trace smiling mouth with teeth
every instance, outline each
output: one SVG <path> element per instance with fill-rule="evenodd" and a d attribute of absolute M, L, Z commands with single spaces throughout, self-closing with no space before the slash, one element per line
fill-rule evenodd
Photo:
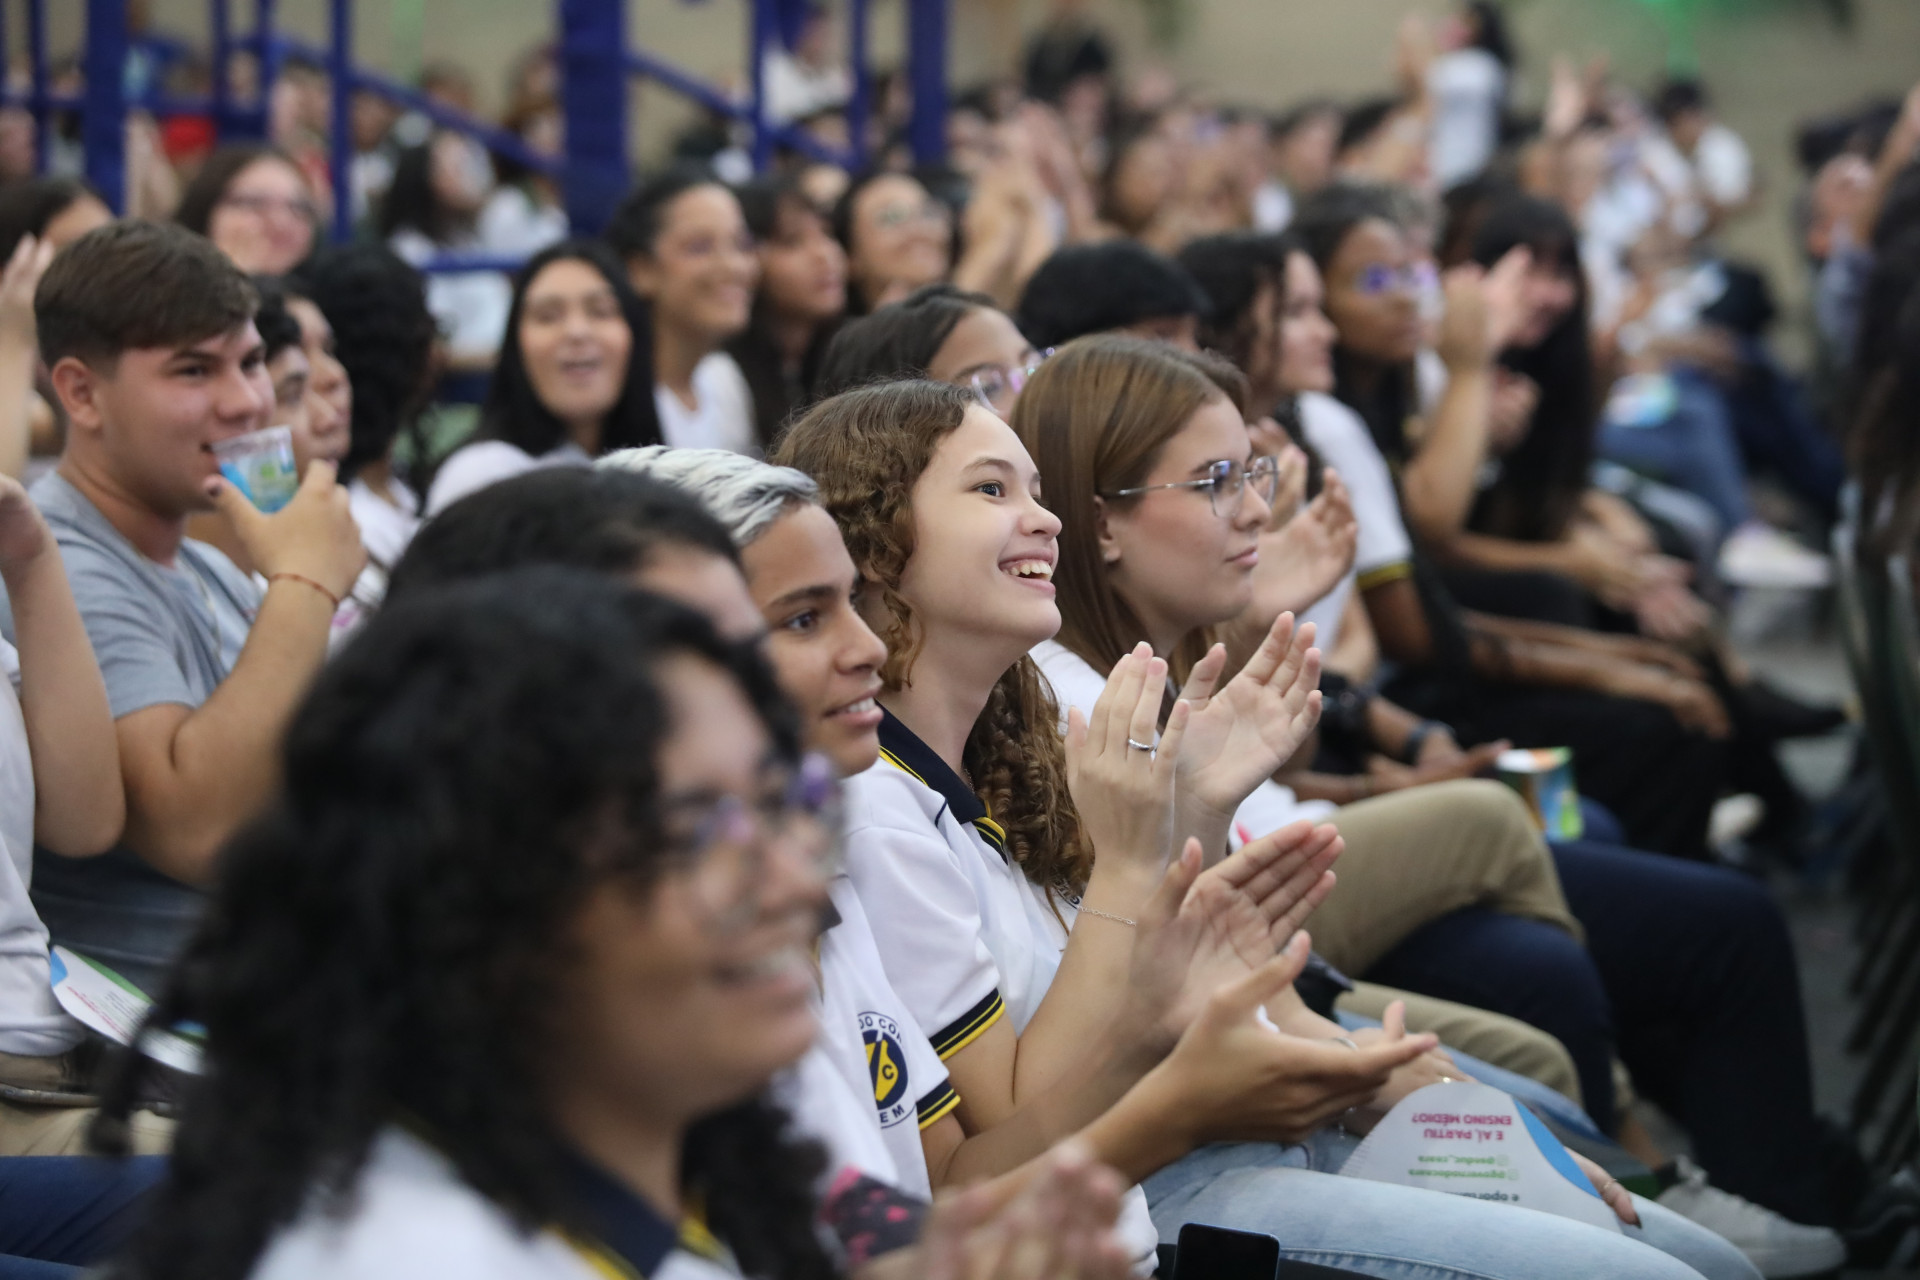
<path fill-rule="evenodd" d="M 1018 562 L 1008 566 L 1005 571 L 1012 576 L 1023 578 L 1037 578 L 1050 581 L 1053 567 L 1045 561 L 1031 560 Z"/>

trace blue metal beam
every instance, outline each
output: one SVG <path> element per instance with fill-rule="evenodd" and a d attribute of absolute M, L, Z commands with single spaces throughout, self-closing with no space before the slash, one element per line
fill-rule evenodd
<path fill-rule="evenodd" d="M 48 106 L 49 78 L 45 0 L 27 0 L 27 36 L 30 78 L 30 109 L 35 116 L 36 164 L 43 174 L 50 162 L 50 146 L 53 135 L 51 116 Z"/>
<path fill-rule="evenodd" d="M 565 196 L 571 227 L 576 234 L 596 234 L 604 227 L 628 187 L 628 93 L 625 4 L 598 0 L 560 0 L 562 102 L 568 157 L 564 175 Z"/>
<path fill-rule="evenodd" d="M 564 166 L 562 160 L 531 150 L 519 136 L 490 122 L 435 102 L 422 93 L 387 78 L 349 65 L 345 73 L 348 91 L 363 89 L 376 93 L 425 116 L 443 127 L 470 135 L 490 149 L 528 167 L 544 173 L 558 174 Z M 283 55 L 290 53 L 298 54 L 325 65 L 331 65 L 331 53 L 292 37 L 278 37 L 274 42 Z"/>
<path fill-rule="evenodd" d="M 846 112 L 851 164 L 847 167 L 856 170 L 864 164 L 867 156 L 867 135 L 871 109 L 871 78 L 868 72 L 869 19 L 868 0 L 850 0 L 848 11 L 849 66 L 851 70 L 851 93 Z"/>
<path fill-rule="evenodd" d="M 908 23 L 908 70 L 912 99 L 912 113 L 909 125 L 909 139 L 917 164 L 932 165 L 944 158 L 946 147 L 946 77 L 948 0 L 910 0 Z"/>
<path fill-rule="evenodd" d="M 129 51 L 125 0 L 87 0 L 84 61 L 85 101 L 81 123 L 86 177 L 115 212 L 126 212 L 125 116 L 125 70 Z"/>
<path fill-rule="evenodd" d="M 330 136 L 329 170 L 333 201 L 332 235 L 336 243 L 346 243 L 353 235 L 352 174 L 355 147 L 351 126 L 351 106 L 355 85 L 352 40 L 352 0 L 331 0 L 330 27 Z"/>
<path fill-rule="evenodd" d="M 765 99 L 766 59 L 770 48 L 777 39 L 777 0 L 752 0 L 749 28 L 748 70 L 751 89 L 746 118 L 752 132 L 752 158 L 755 170 L 764 171 L 772 161 L 773 141 L 769 133 Z"/>

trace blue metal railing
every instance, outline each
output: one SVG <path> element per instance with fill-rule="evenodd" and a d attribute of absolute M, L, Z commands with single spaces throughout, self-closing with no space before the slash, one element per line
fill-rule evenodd
<path fill-rule="evenodd" d="M 332 80 L 330 173 L 336 197 L 331 233 L 337 240 L 350 236 L 351 100 L 356 91 L 371 91 L 477 140 L 504 158 L 560 179 L 574 228 L 586 234 L 599 230 L 628 185 L 627 92 L 631 78 L 651 80 L 749 129 L 754 165 L 765 168 L 779 147 L 848 167 L 859 166 L 870 113 L 868 0 L 848 0 L 848 49 L 855 82 L 846 115 L 853 149 L 844 153 L 794 128 L 769 121 L 765 108 L 765 57 L 776 41 L 783 0 L 753 0 L 747 54 L 752 87 L 744 102 L 654 55 L 626 44 L 624 0 L 558 0 L 566 154 L 558 158 L 536 152 L 516 135 L 491 123 L 434 102 L 415 90 L 357 66 L 352 59 L 353 0 L 329 0 L 328 43 L 317 47 L 277 30 L 277 0 L 253 0 L 253 29 L 236 35 L 230 0 L 209 0 L 212 87 L 206 96 L 167 95 L 148 86 L 130 101 L 124 72 L 132 49 L 124 0 L 85 0 L 84 92 L 61 94 L 51 91 L 46 0 L 24 0 L 29 78 L 25 92 L 0 89 L 0 101 L 24 106 L 35 116 L 40 163 L 48 161 L 56 112 L 77 111 L 81 122 L 86 176 L 116 210 L 124 208 L 124 118 L 131 107 L 162 115 L 210 115 L 222 141 L 266 136 L 266 105 L 284 62 L 294 56 L 325 68 Z M 914 108 L 909 137 L 917 159 L 930 163 L 944 154 L 945 76 L 948 0 L 908 0 L 908 69 Z M 260 70 L 257 101 L 234 101 L 231 80 L 233 58 L 242 52 L 257 55 Z M 8 64 L 6 0 L 0 0 L 0 69 Z"/>

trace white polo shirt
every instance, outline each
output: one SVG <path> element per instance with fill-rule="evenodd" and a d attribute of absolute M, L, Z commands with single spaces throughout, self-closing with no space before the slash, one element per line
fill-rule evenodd
<path fill-rule="evenodd" d="M 1353 566 L 1337 586 L 1303 614 L 1301 620 L 1316 622 L 1318 643 L 1324 652 L 1336 644 L 1346 604 L 1356 586 L 1362 592 L 1412 574 L 1412 545 L 1405 528 L 1391 471 L 1362 419 L 1351 408 L 1330 396 L 1310 391 L 1299 396 L 1297 407 L 1304 436 L 1326 465 L 1335 469 L 1348 487 L 1357 524 L 1356 552 Z"/>
<path fill-rule="evenodd" d="M 827 1146 L 835 1178 L 848 1167 L 929 1201 L 932 1193 L 919 1133 L 958 1107 L 959 1099 L 937 1054 L 912 1013 L 889 983 L 861 901 L 845 875 L 836 878 L 828 889 L 834 915 L 820 942 L 820 1035 L 781 1092 L 790 1099 L 796 1124 Z"/>
<path fill-rule="evenodd" d="M 526 1232 L 502 1209 L 467 1183 L 441 1151 L 396 1126 L 378 1137 L 341 1216 L 332 1215 L 318 1200 L 271 1240 L 251 1272 L 249 1280 L 413 1280 L 425 1276 L 457 1276 L 464 1280 L 606 1280 L 607 1276 L 634 1275 L 651 1280 L 729 1280 L 741 1274 L 730 1258 L 703 1228 L 690 1222 L 677 1231 L 637 1196 L 582 1160 L 573 1182 L 579 1207 L 597 1234 L 588 1240 L 549 1230 Z"/>
<path fill-rule="evenodd" d="M 1005 835 L 980 799 L 939 756 L 889 711 L 880 728 L 881 760 L 844 784 L 847 871 L 861 901 L 889 981 L 945 1061 L 1004 1016 L 1023 1032 L 1051 985 L 1067 941 L 1074 905 L 1035 886 L 1004 852 Z M 1115 1232 L 1145 1270 L 1151 1272 L 1158 1238 L 1138 1187 L 1128 1191 Z"/>

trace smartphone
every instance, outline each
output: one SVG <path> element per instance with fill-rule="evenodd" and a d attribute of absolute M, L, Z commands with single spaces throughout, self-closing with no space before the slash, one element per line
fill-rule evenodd
<path fill-rule="evenodd" d="M 1279 1242 L 1272 1236 L 1189 1223 L 1182 1226 L 1179 1235 L 1173 1280 L 1275 1280 L 1280 1262 Z"/>

